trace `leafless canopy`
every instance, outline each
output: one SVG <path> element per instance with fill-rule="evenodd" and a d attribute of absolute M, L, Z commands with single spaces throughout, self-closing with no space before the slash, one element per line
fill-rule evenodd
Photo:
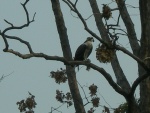
<path fill-rule="evenodd" d="M 62 0 L 70 9 L 72 11 L 75 13 L 82 23 L 84 27 L 84 29 L 98 41 L 103 44 L 109 48 L 111 48 L 117 51 L 120 51 L 131 57 L 133 59 L 146 71 L 143 75 L 144 76 L 140 76 L 133 82 L 132 86 L 130 86 L 124 74 L 120 65 L 116 53 L 114 57 L 114 58 L 111 62 L 115 75 L 117 79 L 117 83 L 112 79 L 111 75 L 102 68 L 92 63 L 81 61 L 73 61 L 73 59 L 69 59 L 69 60 L 64 57 L 56 56 L 51 56 L 44 53 L 35 53 L 32 48 L 29 42 L 26 41 L 16 36 L 10 36 L 5 34 L 10 30 L 14 30 L 18 29 L 19 30 L 29 26 L 31 23 L 35 21 L 35 18 L 36 12 L 33 16 L 31 20 L 29 17 L 29 13 L 26 7 L 26 6 L 29 1 L 30 0 L 26 0 L 23 4 L 21 4 L 25 12 L 26 16 L 26 23 L 20 26 L 16 26 L 12 23 L 6 20 L 4 20 L 4 21 L 11 26 L 7 28 L 0 32 L 5 44 L 5 47 L 3 51 L 6 52 L 11 53 L 23 59 L 28 59 L 34 57 L 38 57 L 43 58 L 47 60 L 53 60 L 62 62 L 67 66 L 73 66 L 69 68 L 71 68 L 75 65 L 84 65 L 89 67 L 97 71 L 103 75 L 111 86 L 112 86 L 115 91 L 122 95 L 128 100 L 133 97 L 136 87 L 145 79 L 150 75 L 150 69 L 144 61 L 139 57 L 138 53 L 140 46 L 138 42 L 132 21 L 129 14 L 128 14 L 126 5 L 124 0 L 116 0 L 116 4 L 118 5 L 118 8 L 111 9 L 110 11 L 114 11 L 119 10 L 119 14 L 117 22 L 115 25 L 107 23 L 107 19 L 104 19 L 102 13 L 100 13 L 96 0 L 89 0 L 89 2 L 91 6 L 93 14 L 88 17 L 94 16 L 96 24 L 100 34 L 100 36 L 99 36 L 91 30 L 87 24 L 86 20 L 89 18 L 85 19 L 80 12 L 77 7 L 79 1 L 77 0 L 76 0 L 74 4 L 71 0 Z M 20 42 L 21 43 L 26 45 L 29 51 L 29 53 L 25 54 L 23 54 L 15 50 L 9 48 L 9 45 L 8 40 L 15 40 Z M 119 38 L 120 35 L 126 35 L 129 40 L 133 53 L 129 51 L 125 48 L 116 43 L 116 42 Z M 120 19 L 121 18 L 122 19 L 125 25 L 127 31 L 124 30 L 118 27 Z M 53 1 L 51 5 L 59 5 Z M 112 45 L 108 42 L 113 41 Z M 111 31 L 116 31 L 115 34 Z M 103 20 L 103 18 L 105 21 L 105 26 Z M 124 82 L 121 82 L 123 78 Z M 117 31 L 121 31 L 121 32 L 122 33 L 118 32 Z"/>

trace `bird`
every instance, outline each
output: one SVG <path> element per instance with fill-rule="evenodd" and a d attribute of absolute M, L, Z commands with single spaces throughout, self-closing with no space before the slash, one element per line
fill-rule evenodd
<path fill-rule="evenodd" d="M 74 61 L 85 61 L 89 60 L 87 59 L 91 53 L 93 48 L 92 42 L 94 42 L 94 41 L 93 37 L 87 37 L 86 41 L 78 47 L 75 53 Z"/>

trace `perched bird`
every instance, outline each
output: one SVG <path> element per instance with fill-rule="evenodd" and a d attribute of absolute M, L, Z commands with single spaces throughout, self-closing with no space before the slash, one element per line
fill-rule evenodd
<path fill-rule="evenodd" d="M 87 59 L 91 53 L 93 48 L 92 42 L 94 42 L 94 41 L 93 37 L 88 37 L 85 42 L 78 47 L 75 53 L 75 57 L 74 60 L 77 61 L 87 61 Z"/>

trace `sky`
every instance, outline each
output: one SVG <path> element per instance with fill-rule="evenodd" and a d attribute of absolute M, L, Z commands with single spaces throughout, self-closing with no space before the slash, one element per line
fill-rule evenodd
<path fill-rule="evenodd" d="M 28 91 L 35 95 L 35 99 L 37 103 L 37 105 L 35 109 L 35 113 L 47 113 L 51 111 L 51 107 L 57 108 L 60 104 L 55 98 L 57 89 L 61 90 L 65 93 L 69 91 L 67 83 L 59 85 L 55 83 L 53 79 L 49 77 L 51 71 L 55 71 L 61 68 L 65 68 L 62 62 L 55 61 L 48 61 L 42 58 L 33 58 L 24 60 L 12 54 L 3 52 L 4 46 L 4 42 L 0 36 L 0 77 L 4 75 L 4 76 L 9 75 L 0 82 L 0 113 L 19 113 L 18 107 L 16 104 L 16 102 L 28 97 Z M 42 52 L 48 55 L 55 56 L 62 56 L 62 52 L 59 37 L 56 26 L 54 15 L 52 11 L 51 2 L 50 0 L 30 0 L 27 6 L 31 20 L 36 11 L 35 21 L 29 25 L 30 26 L 20 30 L 14 30 L 7 32 L 8 35 L 17 36 L 31 43 L 31 45 L 34 52 Z M 76 69 L 77 74 L 77 78 L 78 82 L 82 85 L 88 96 L 89 91 L 88 88 L 93 83 L 98 86 L 98 96 L 100 96 L 100 105 L 108 106 L 108 104 L 113 108 L 117 107 L 125 101 L 123 97 L 116 93 L 101 74 L 91 69 L 90 71 L 86 71 L 85 65 L 81 68 L 79 72 Z M 78 46 L 83 43 L 90 34 L 85 31 L 83 26 L 81 22 L 76 16 L 73 12 L 71 12 L 67 5 L 60 0 L 62 10 L 64 17 L 72 53 L 73 57 Z M 25 13 L 20 3 L 24 3 L 24 0 L 1 0 L 0 9 L 0 29 L 1 31 L 10 26 L 3 20 L 5 19 L 10 22 L 17 26 L 24 24 L 26 22 Z M 136 62 L 126 55 L 119 51 L 117 53 L 120 63 L 128 80 L 131 85 L 138 75 Z M 89 58 L 92 62 L 99 66 L 104 68 L 107 72 L 111 74 L 112 78 L 116 81 L 111 65 L 109 63 L 105 64 L 101 63 L 96 60 L 95 54 L 95 50 L 100 42 L 95 41 L 93 45 L 93 51 Z M 137 34 L 137 37 L 140 37 L 140 23 L 139 12 L 138 8 L 133 8 L 128 5 L 129 11 L 135 26 Z M 88 18 L 92 13 L 88 0 L 79 0 L 77 7 L 83 16 L 84 18 Z M 22 53 L 28 53 L 27 47 L 17 41 L 13 40 L 9 40 L 10 49 L 11 48 L 18 51 Z M 95 24 L 94 18 L 93 16 L 86 21 L 90 29 L 94 31 L 98 36 L 99 33 Z M 112 8 L 116 7 L 115 3 L 110 0 L 97 0 L 100 11 L 102 8 L 102 4 L 106 4 L 111 3 L 108 5 Z M 129 41 L 128 43 L 127 37 L 121 36 L 117 42 L 129 50 L 130 50 Z M 64 112 L 74 112 L 74 106 L 67 108 L 65 104 L 64 106 L 58 110 Z M 116 23 L 118 12 L 113 12 L 112 14 L 113 18 L 108 21 L 111 23 Z M 138 2 L 126 0 L 126 3 L 134 6 L 138 7 Z M 100 113 L 103 107 L 99 107 L 94 113 Z M 124 29 L 124 25 L 121 21 L 120 27 Z M 91 105 L 85 107 L 87 112 Z M 83 92 L 80 87 L 81 94 L 84 99 Z M 138 90 L 137 91 L 136 95 L 139 95 Z M 103 96 L 105 100 L 101 97 Z M 57 111 L 53 112 L 57 113 Z M 106 104 L 105 99 L 107 102 Z"/>

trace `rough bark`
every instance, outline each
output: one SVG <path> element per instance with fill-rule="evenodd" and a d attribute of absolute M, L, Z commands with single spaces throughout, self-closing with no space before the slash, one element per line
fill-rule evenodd
<path fill-rule="evenodd" d="M 140 46 L 139 46 L 135 30 L 134 25 L 134 23 L 133 23 L 127 10 L 127 8 L 125 4 L 125 1 L 123 0 L 119 0 L 115 3 L 117 3 L 121 17 L 126 27 L 128 35 L 128 37 L 130 44 L 131 47 L 134 55 L 138 56 Z"/>
<path fill-rule="evenodd" d="M 150 59 L 147 57 L 150 57 L 150 30 L 149 32 L 150 28 L 150 0 L 139 0 L 140 13 L 141 21 L 141 31 L 142 31 L 140 43 L 141 43 L 140 56 L 141 60 L 142 58 L 148 66 L 149 68 L 150 66 Z M 141 113 L 150 113 L 150 78 L 149 78 L 145 79 L 145 80 L 141 82 L 140 87 L 140 103 Z M 139 76 L 141 76 L 147 72 L 142 68 L 139 66 Z"/>
<path fill-rule="evenodd" d="M 130 45 L 134 55 L 139 56 L 139 51 L 140 47 L 138 43 L 138 41 L 136 35 L 135 29 L 134 27 L 134 23 L 133 23 L 127 10 L 127 8 L 125 4 L 125 1 L 124 0 L 120 0 L 115 3 L 117 3 L 120 14 L 123 21 L 127 30 L 129 42 L 130 42 Z M 140 113 L 140 110 L 135 100 L 134 95 L 132 92 L 133 89 L 131 89 L 131 91 L 127 98 L 126 98 L 128 105 L 128 113 Z"/>
<path fill-rule="evenodd" d="M 127 80 L 119 63 L 117 56 L 115 54 L 115 56 L 112 62 L 111 61 L 112 67 L 113 68 L 117 81 L 118 85 L 120 85 L 122 89 L 128 93 L 129 93 L 128 96 L 125 96 L 126 99 L 129 107 L 128 108 L 128 113 L 140 113 L 140 109 L 139 111 L 138 106 L 132 93 L 132 95 L 128 92 L 132 91 L 129 89 L 131 89 L 129 84 Z M 125 7 L 123 8 L 122 8 L 120 12 L 124 21 L 125 25 L 127 29 L 128 36 L 130 44 L 134 54 L 137 55 L 138 55 L 139 46 L 136 35 L 135 31 L 134 26 L 130 18 L 128 13 L 127 12 L 126 7 Z M 102 38 L 104 40 L 108 41 L 109 39 L 107 32 L 103 23 L 101 14 L 98 8 L 98 6 L 96 2 L 96 0 L 89 0 L 91 6 L 95 19 L 96 24 Z M 127 18 L 128 16 L 128 20 L 125 20 L 125 18 Z M 119 6 L 122 6 L 122 4 L 119 4 Z M 123 15 L 126 14 L 126 16 Z M 119 0 L 121 1 L 123 0 Z"/>
<path fill-rule="evenodd" d="M 104 24 L 102 20 L 102 16 L 99 10 L 96 0 L 89 0 L 91 6 L 95 19 L 96 24 L 101 36 L 103 40 L 108 41 L 110 40 L 108 35 L 107 32 L 107 31 Z M 111 63 L 113 69 L 117 80 L 117 84 L 123 89 L 127 92 L 129 92 L 130 88 L 130 86 L 123 72 L 123 70 L 122 70 L 117 57 L 115 54 L 114 58 Z"/>
<path fill-rule="evenodd" d="M 72 60 L 72 56 L 70 47 L 67 33 L 67 28 L 66 30 L 65 23 L 63 17 L 63 15 L 61 11 L 59 0 L 51 0 L 53 10 L 55 17 L 57 28 L 59 35 L 61 43 L 63 54 L 64 58 L 66 58 L 66 60 L 70 61 Z M 68 80 L 68 82 L 72 96 L 73 97 L 74 105 L 76 112 L 77 113 L 85 113 L 85 111 L 83 103 L 78 87 L 77 83 L 75 70 L 74 67 L 67 65 L 66 64 L 66 69 Z"/>
<path fill-rule="evenodd" d="M 127 113 L 141 113 L 139 108 L 134 97 L 134 95 L 128 95 L 128 97 L 126 99 L 128 104 L 128 108 Z"/>

